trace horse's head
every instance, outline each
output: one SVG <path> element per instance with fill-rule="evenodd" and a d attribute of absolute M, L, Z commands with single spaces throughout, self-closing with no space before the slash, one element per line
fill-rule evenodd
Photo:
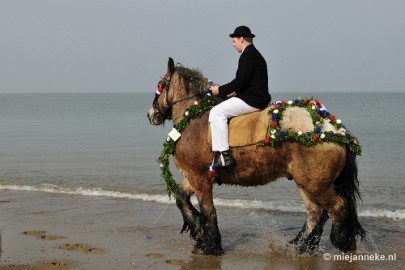
<path fill-rule="evenodd" d="M 169 89 L 171 80 L 175 70 L 174 62 L 172 58 L 169 58 L 168 66 L 166 75 L 158 82 L 157 88 L 154 99 L 152 105 L 147 114 L 148 119 L 152 125 L 158 125 L 163 124 L 166 119 L 172 119 L 172 107 L 169 101 Z"/>
<path fill-rule="evenodd" d="M 165 120 L 173 118 L 174 122 L 184 111 L 184 107 L 188 106 L 194 101 L 193 98 L 199 98 L 209 91 L 209 84 L 208 79 L 203 77 L 200 71 L 196 70 L 192 70 L 179 65 L 175 67 L 173 59 L 169 58 L 166 75 L 159 81 L 157 90 L 152 105 L 147 114 L 148 119 L 152 125 L 158 125 L 163 124 Z M 176 108 L 173 107 L 177 104 Z"/>

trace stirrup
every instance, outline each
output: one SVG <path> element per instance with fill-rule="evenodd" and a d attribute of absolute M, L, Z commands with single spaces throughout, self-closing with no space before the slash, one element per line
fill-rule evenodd
<path fill-rule="evenodd" d="M 214 169 L 222 167 L 227 167 L 232 165 L 236 162 L 232 155 L 230 150 L 225 150 L 227 151 L 217 152 L 216 151 L 215 156 L 213 162 L 211 166 L 215 168 Z"/>

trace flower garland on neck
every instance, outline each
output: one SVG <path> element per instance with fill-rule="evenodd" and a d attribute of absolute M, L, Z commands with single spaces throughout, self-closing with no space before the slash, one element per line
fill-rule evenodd
<path fill-rule="evenodd" d="M 362 148 L 359 144 L 357 139 L 349 134 L 346 129 L 341 120 L 337 119 L 335 115 L 329 113 L 323 105 L 318 101 L 312 97 L 308 99 L 299 98 L 292 101 L 278 101 L 269 111 L 271 118 L 267 137 L 263 140 L 257 143 L 257 146 L 268 146 L 275 147 L 283 145 L 286 142 L 298 142 L 307 146 L 312 146 L 319 142 L 331 142 L 338 143 L 347 147 L 354 155 L 361 155 Z M 290 107 L 302 107 L 307 109 L 311 116 L 314 126 L 314 130 L 310 132 L 295 131 L 291 129 L 286 130 L 282 130 L 280 124 L 284 110 Z M 162 177 L 166 183 L 168 196 L 177 195 L 179 186 L 174 179 L 169 167 L 170 156 L 174 155 L 176 142 L 169 135 L 163 145 L 163 151 L 157 160 L 160 164 Z M 199 117 L 205 112 L 209 110 L 216 105 L 216 102 L 209 93 L 200 101 L 195 101 L 194 105 L 187 108 L 181 120 L 172 128 L 181 133 L 186 128 L 190 120 Z M 322 127 L 325 120 L 327 120 L 338 130 L 337 134 L 331 131 L 323 131 Z"/>
<path fill-rule="evenodd" d="M 169 198 L 173 195 L 174 197 L 178 194 L 179 186 L 174 179 L 169 167 L 170 156 L 174 154 L 176 141 L 169 136 L 166 140 L 163 145 L 163 150 L 161 154 L 157 160 L 160 164 L 161 170 L 161 175 L 166 183 L 167 187 L 167 191 Z M 187 108 L 181 120 L 172 128 L 178 131 L 177 132 L 181 133 L 188 125 L 190 120 L 202 116 L 205 112 L 209 110 L 216 105 L 216 102 L 208 92 L 200 101 L 195 101 L 194 104 Z"/>

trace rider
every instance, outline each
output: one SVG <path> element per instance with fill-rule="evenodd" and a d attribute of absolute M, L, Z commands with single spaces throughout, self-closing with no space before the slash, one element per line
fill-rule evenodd
<path fill-rule="evenodd" d="M 210 87 L 213 95 L 226 96 L 230 98 L 222 102 L 211 109 L 209 116 L 212 138 L 212 149 L 215 154 L 213 165 L 220 167 L 230 166 L 236 162 L 232 155 L 229 147 L 228 136 L 228 119 L 243 114 L 249 113 L 267 107 L 271 99 L 268 89 L 268 78 L 266 61 L 260 53 L 255 47 L 253 43 L 254 34 L 252 34 L 249 28 L 245 26 L 238 26 L 230 36 L 233 42 L 233 46 L 241 54 L 239 61 L 235 79 L 228 83 L 222 86 L 214 85 Z"/>

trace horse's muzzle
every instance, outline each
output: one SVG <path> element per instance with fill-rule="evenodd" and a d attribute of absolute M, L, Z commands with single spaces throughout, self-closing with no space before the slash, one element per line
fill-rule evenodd
<path fill-rule="evenodd" d="M 164 119 L 162 114 L 158 112 L 157 112 L 152 108 L 148 111 L 147 116 L 149 120 L 152 125 L 159 125 L 163 123 Z"/>

